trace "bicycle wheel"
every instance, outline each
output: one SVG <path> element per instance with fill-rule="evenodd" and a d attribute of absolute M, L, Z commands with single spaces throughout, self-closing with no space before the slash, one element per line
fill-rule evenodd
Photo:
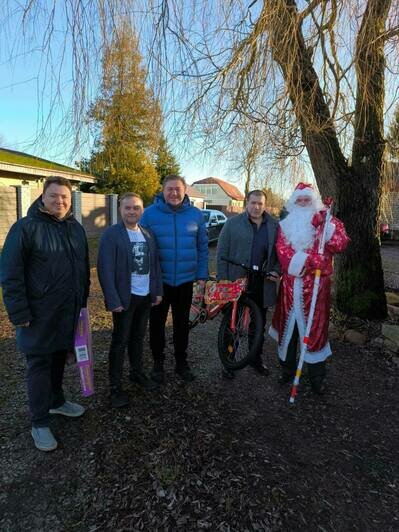
<path fill-rule="evenodd" d="M 218 338 L 218 348 L 219 356 L 223 365 L 226 369 L 235 370 L 240 369 L 244 367 L 253 360 L 259 349 L 261 344 L 263 332 L 262 328 L 263 322 L 261 312 L 255 303 L 251 299 L 244 295 L 238 300 L 234 331 L 232 330 L 231 325 L 232 313 L 233 305 L 230 306 L 224 315 L 219 329 Z"/>

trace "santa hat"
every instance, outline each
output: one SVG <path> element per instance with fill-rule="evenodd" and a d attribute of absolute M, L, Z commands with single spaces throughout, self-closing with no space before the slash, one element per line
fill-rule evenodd
<path fill-rule="evenodd" d="M 300 182 L 296 186 L 293 192 L 286 205 L 286 209 L 290 212 L 295 204 L 295 202 L 299 197 L 306 196 L 311 198 L 313 206 L 317 208 L 317 210 L 322 210 L 323 206 L 321 199 L 319 195 L 314 188 L 312 184 Z"/>
<path fill-rule="evenodd" d="M 312 184 L 300 182 L 296 186 L 292 194 L 291 198 L 294 202 L 298 197 L 303 196 L 307 196 L 312 198 L 313 199 L 318 199 L 319 197 L 314 188 Z"/>

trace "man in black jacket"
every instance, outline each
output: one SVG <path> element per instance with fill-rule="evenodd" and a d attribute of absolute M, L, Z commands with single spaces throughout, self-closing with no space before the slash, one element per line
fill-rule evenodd
<path fill-rule="evenodd" d="M 157 383 L 147 377 L 143 370 L 143 343 L 151 306 L 158 305 L 162 299 L 162 277 L 155 238 L 151 231 L 142 227 L 138 222 L 143 212 L 143 200 L 136 194 L 128 192 L 121 196 L 119 206 L 121 221 L 106 229 L 102 236 L 99 249 L 97 270 L 99 279 L 104 294 L 106 309 L 112 312 L 113 324 L 112 340 L 109 352 L 109 371 L 111 394 L 111 405 L 116 408 L 127 406 L 129 402 L 127 394 L 122 388 L 122 376 L 126 347 L 128 352 L 130 367 L 130 380 L 146 390 L 153 390 L 158 387 Z"/>
<path fill-rule="evenodd" d="M 80 309 L 86 306 L 89 288 L 89 269 L 87 241 L 83 227 L 76 221 L 71 212 L 71 185 L 64 177 L 52 176 L 45 181 L 42 196 L 31 205 L 26 216 L 12 226 L 6 238 L 1 258 L 1 279 L 4 303 L 10 320 L 16 327 L 17 346 L 26 356 L 28 397 L 32 423 L 32 437 L 37 448 L 43 451 L 51 451 L 57 447 L 57 443 L 50 429 L 50 414 L 59 414 L 70 417 L 78 417 L 84 413 L 84 407 L 65 400 L 62 387 L 64 369 L 67 353 L 73 351 L 74 332 Z"/>

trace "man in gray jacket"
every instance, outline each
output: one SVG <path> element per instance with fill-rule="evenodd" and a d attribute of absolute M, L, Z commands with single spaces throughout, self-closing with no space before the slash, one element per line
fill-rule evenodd
<path fill-rule="evenodd" d="M 225 223 L 220 235 L 217 248 L 217 279 L 226 279 L 232 281 L 246 276 L 245 270 L 241 267 L 223 260 L 224 257 L 233 261 L 250 267 L 251 271 L 249 286 L 250 296 L 260 309 L 263 319 L 263 330 L 265 325 L 267 308 L 274 305 L 276 300 L 276 284 L 279 278 L 280 268 L 275 250 L 275 245 L 277 234 L 278 221 L 268 214 L 265 209 L 266 205 L 266 197 L 263 191 L 255 190 L 248 193 L 246 200 L 246 212 L 231 218 Z M 269 373 L 262 361 L 261 355 L 263 346 L 263 342 L 252 364 L 257 373 L 265 376 Z M 223 375 L 228 378 L 234 378 L 234 373 L 223 369 Z"/>

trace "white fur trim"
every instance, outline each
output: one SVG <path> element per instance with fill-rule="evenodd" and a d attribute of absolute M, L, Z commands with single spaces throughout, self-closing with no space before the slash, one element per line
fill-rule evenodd
<path fill-rule="evenodd" d="M 309 364 L 315 363 L 322 362 L 332 355 L 331 347 L 330 346 L 330 342 L 329 344 L 328 340 L 324 347 L 320 350 L 316 352 L 312 352 L 306 351 L 304 359 L 305 362 Z"/>
<path fill-rule="evenodd" d="M 281 360 L 285 361 L 289 343 L 291 339 L 296 322 L 297 323 L 299 334 L 299 339 L 302 344 L 306 326 L 303 303 L 303 282 L 301 278 L 296 278 L 294 282 L 294 300 L 292 309 L 291 309 L 281 337 L 280 338 L 277 330 L 270 326 L 269 331 L 269 335 L 279 343 L 278 348 L 278 355 Z M 304 361 L 309 364 L 321 362 L 327 359 L 332 353 L 329 341 L 318 351 L 312 352 L 306 351 Z"/>
<path fill-rule="evenodd" d="M 297 251 L 293 256 L 289 264 L 288 269 L 288 274 L 296 277 L 300 277 L 305 263 L 308 256 L 308 254 L 307 254 L 302 251 Z"/>
<path fill-rule="evenodd" d="M 303 189 L 295 189 L 290 198 L 291 199 L 295 202 L 296 199 L 301 196 L 307 196 L 312 198 L 313 199 L 317 199 L 318 195 L 314 189 L 309 187 L 307 187 Z"/>
<path fill-rule="evenodd" d="M 332 237 L 334 233 L 336 228 L 335 224 L 330 222 L 327 226 L 326 231 L 326 237 L 325 242 L 328 242 Z"/>
<path fill-rule="evenodd" d="M 270 325 L 268 333 L 275 341 L 278 341 L 279 339 L 278 331 L 271 325 Z"/>
<path fill-rule="evenodd" d="M 303 292 L 303 281 L 300 277 L 294 280 L 294 311 L 298 326 L 301 345 L 305 334 L 306 327 L 306 323 L 304 311 Z M 308 363 L 315 363 L 323 361 L 332 354 L 329 342 L 327 342 L 321 350 L 314 352 L 306 351 L 304 361 Z"/>

